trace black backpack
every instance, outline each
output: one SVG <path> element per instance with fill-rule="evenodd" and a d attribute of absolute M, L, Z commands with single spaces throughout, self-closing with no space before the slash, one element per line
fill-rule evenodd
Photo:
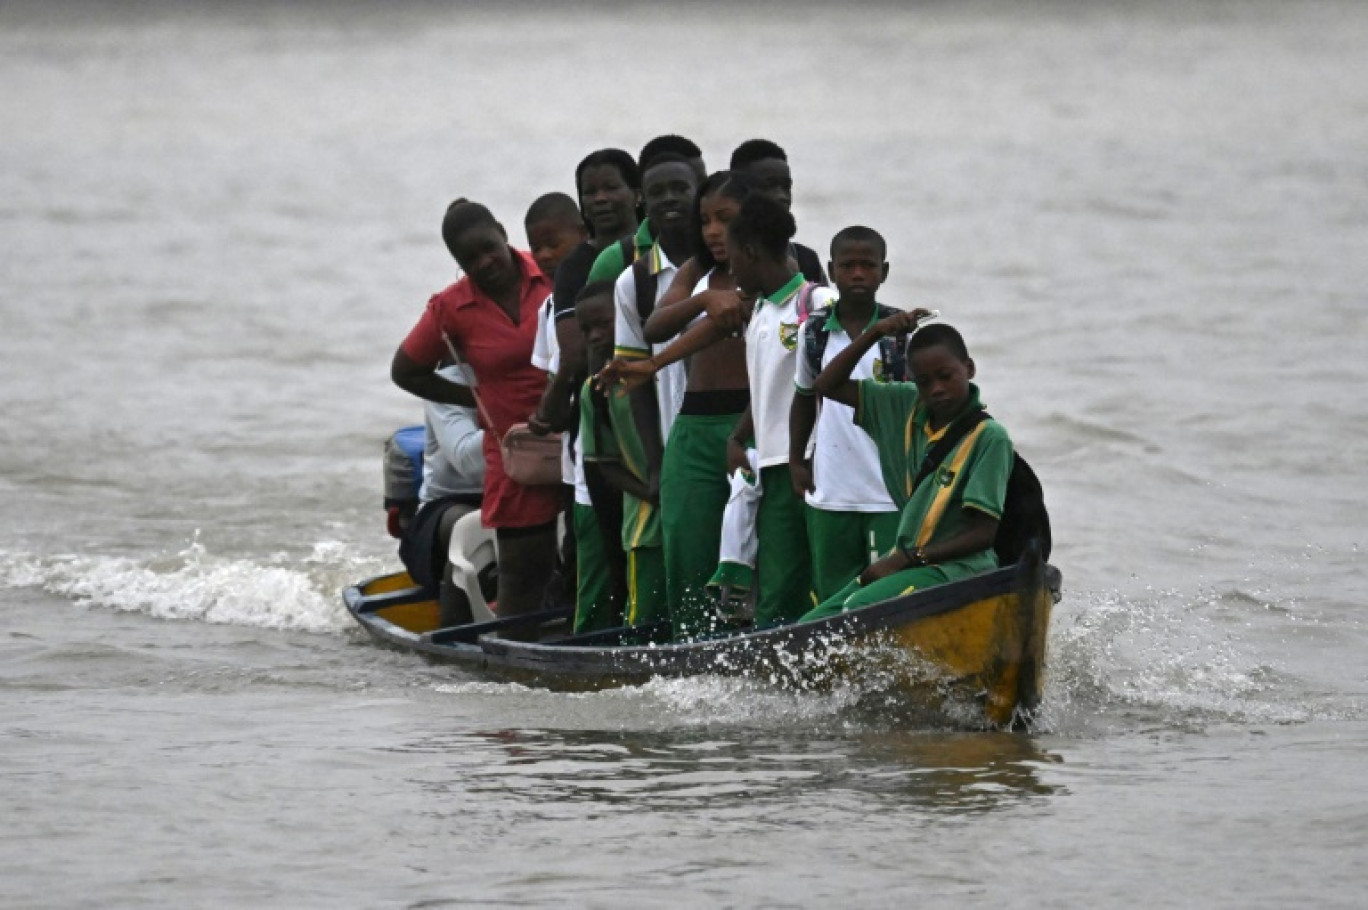
<path fill-rule="evenodd" d="M 1044 501 L 1042 485 L 1030 465 L 1019 453 L 1014 453 L 1014 460 L 1006 491 L 1003 516 L 1000 521 L 994 545 L 1001 566 L 1015 565 L 1029 549 L 1033 541 L 1038 545 L 1041 559 L 1047 561 L 1052 550 L 1052 538 L 1049 517 Z"/>
<path fill-rule="evenodd" d="M 1048 560 L 1052 547 L 1051 528 L 1040 482 L 1030 465 L 1019 453 L 1014 451 L 1013 467 L 1009 475 L 1004 501 L 1004 506 L 994 542 L 994 548 L 1000 566 L 1014 566 L 1028 550 L 1033 541 L 1038 545 L 1042 560 Z M 957 422 L 927 453 L 912 485 L 913 490 L 934 471 L 949 453 L 976 425 L 992 416 L 980 408 Z"/>

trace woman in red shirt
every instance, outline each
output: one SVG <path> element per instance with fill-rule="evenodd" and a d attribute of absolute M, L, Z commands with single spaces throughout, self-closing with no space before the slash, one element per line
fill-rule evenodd
<path fill-rule="evenodd" d="M 499 572 L 497 608 L 501 618 L 540 610 L 556 559 L 556 521 L 560 505 L 557 486 L 527 487 L 510 480 L 504 472 L 498 444 L 509 428 L 535 411 L 545 386 L 545 374 L 529 363 L 537 325 L 537 310 L 550 294 L 552 286 L 529 255 L 510 247 L 503 228 L 485 206 L 459 199 L 448 208 L 442 227 L 444 241 L 465 276 L 431 298 L 423 314 L 395 353 L 390 376 L 399 387 L 426 400 L 474 407 L 471 389 L 448 381 L 434 372 L 448 356 L 444 333 L 472 371 L 490 423 L 483 441 L 486 464 L 481 522 L 496 530 Z"/>

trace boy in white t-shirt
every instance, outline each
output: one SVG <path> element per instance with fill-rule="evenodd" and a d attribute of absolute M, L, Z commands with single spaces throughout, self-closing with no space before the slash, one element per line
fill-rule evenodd
<path fill-rule="evenodd" d="M 542 273 L 554 282 L 559 265 L 588 235 L 578 204 L 565 193 L 553 192 L 538 197 L 529 208 L 524 219 L 529 248 Z M 532 365 L 548 373 L 548 383 L 559 369 L 559 349 L 553 312 L 554 296 L 549 296 L 538 310 L 536 331 L 531 359 Z M 575 597 L 574 567 L 577 563 L 575 530 L 572 521 L 567 520 L 561 544 L 561 600 L 568 602 Z M 573 511 L 575 475 L 571 437 L 568 433 L 563 436 L 562 459 L 562 480 L 565 511 Z M 533 431 L 542 434 L 563 428 L 573 415 L 560 415 L 559 419 L 549 420 L 539 411 L 528 417 L 528 424 Z"/>
<path fill-rule="evenodd" d="M 868 227 L 853 226 L 840 231 L 831 241 L 829 269 L 839 295 L 830 305 L 814 311 L 799 331 L 794 397 L 790 412 L 789 468 L 795 494 L 804 497 L 814 590 L 820 603 L 839 591 L 893 545 L 900 515 L 883 482 L 877 448 L 871 438 L 853 422 L 852 408 L 833 400 L 818 401 L 813 389 L 816 377 L 829 362 L 874 322 L 899 311 L 876 301 L 876 293 L 888 275 L 885 240 Z M 886 338 L 862 357 L 852 377 L 883 382 L 905 380 L 901 338 Z"/>

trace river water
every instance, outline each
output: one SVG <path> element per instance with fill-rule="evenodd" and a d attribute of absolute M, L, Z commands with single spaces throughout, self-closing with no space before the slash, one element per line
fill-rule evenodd
<path fill-rule="evenodd" d="M 4 3 L 0 22 L 0 906 L 522 906 L 1361 906 L 1368 825 L 1368 630 L 1364 623 L 1368 486 L 1368 5 L 1344 3 L 1060 3 L 687 5 L 668 14 L 644 5 Z M 570 188 L 578 157 L 603 144 L 634 149 L 660 131 L 689 134 L 717 167 L 740 140 L 764 135 L 790 150 L 801 239 L 818 248 L 847 223 L 874 225 L 890 239 L 889 303 L 934 306 L 966 332 L 986 399 L 1045 482 L 1066 589 L 1053 621 L 1044 715 L 1030 735 L 986 731 L 904 713 L 860 685 L 800 696 L 748 680 L 694 679 L 585 695 L 490 682 L 378 647 L 352 628 L 338 599 L 343 585 L 397 564 L 379 512 L 379 443 L 419 409 L 387 380 L 388 358 L 428 296 L 454 273 L 436 231 L 447 199 L 463 194 L 487 201 L 521 243 L 521 211 L 539 193 Z"/>

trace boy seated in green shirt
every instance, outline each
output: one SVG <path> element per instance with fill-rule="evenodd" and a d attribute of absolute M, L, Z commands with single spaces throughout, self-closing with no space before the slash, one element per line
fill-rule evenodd
<path fill-rule="evenodd" d="M 917 329 L 917 323 L 933 314 L 919 309 L 881 319 L 836 356 L 815 380 L 815 392 L 855 408 L 854 422 L 876 441 L 884 482 L 901 513 L 895 546 L 848 585 L 801 618 L 801 622 L 823 618 L 998 567 L 993 547 L 1014 459 L 1014 448 L 1006 430 L 994 420 L 983 420 L 959 440 L 934 469 L 917 480 L 928 452 L 956 421 L 982 408 L 977 387 L 971 381 L 977 370 L 957 329 L 940 323 Z M 907 363 L 912 382 L 881 383 L 873 380 L 853 381 L 850 377 L 860 359 L 882 337 L 911 331 Z"/>

